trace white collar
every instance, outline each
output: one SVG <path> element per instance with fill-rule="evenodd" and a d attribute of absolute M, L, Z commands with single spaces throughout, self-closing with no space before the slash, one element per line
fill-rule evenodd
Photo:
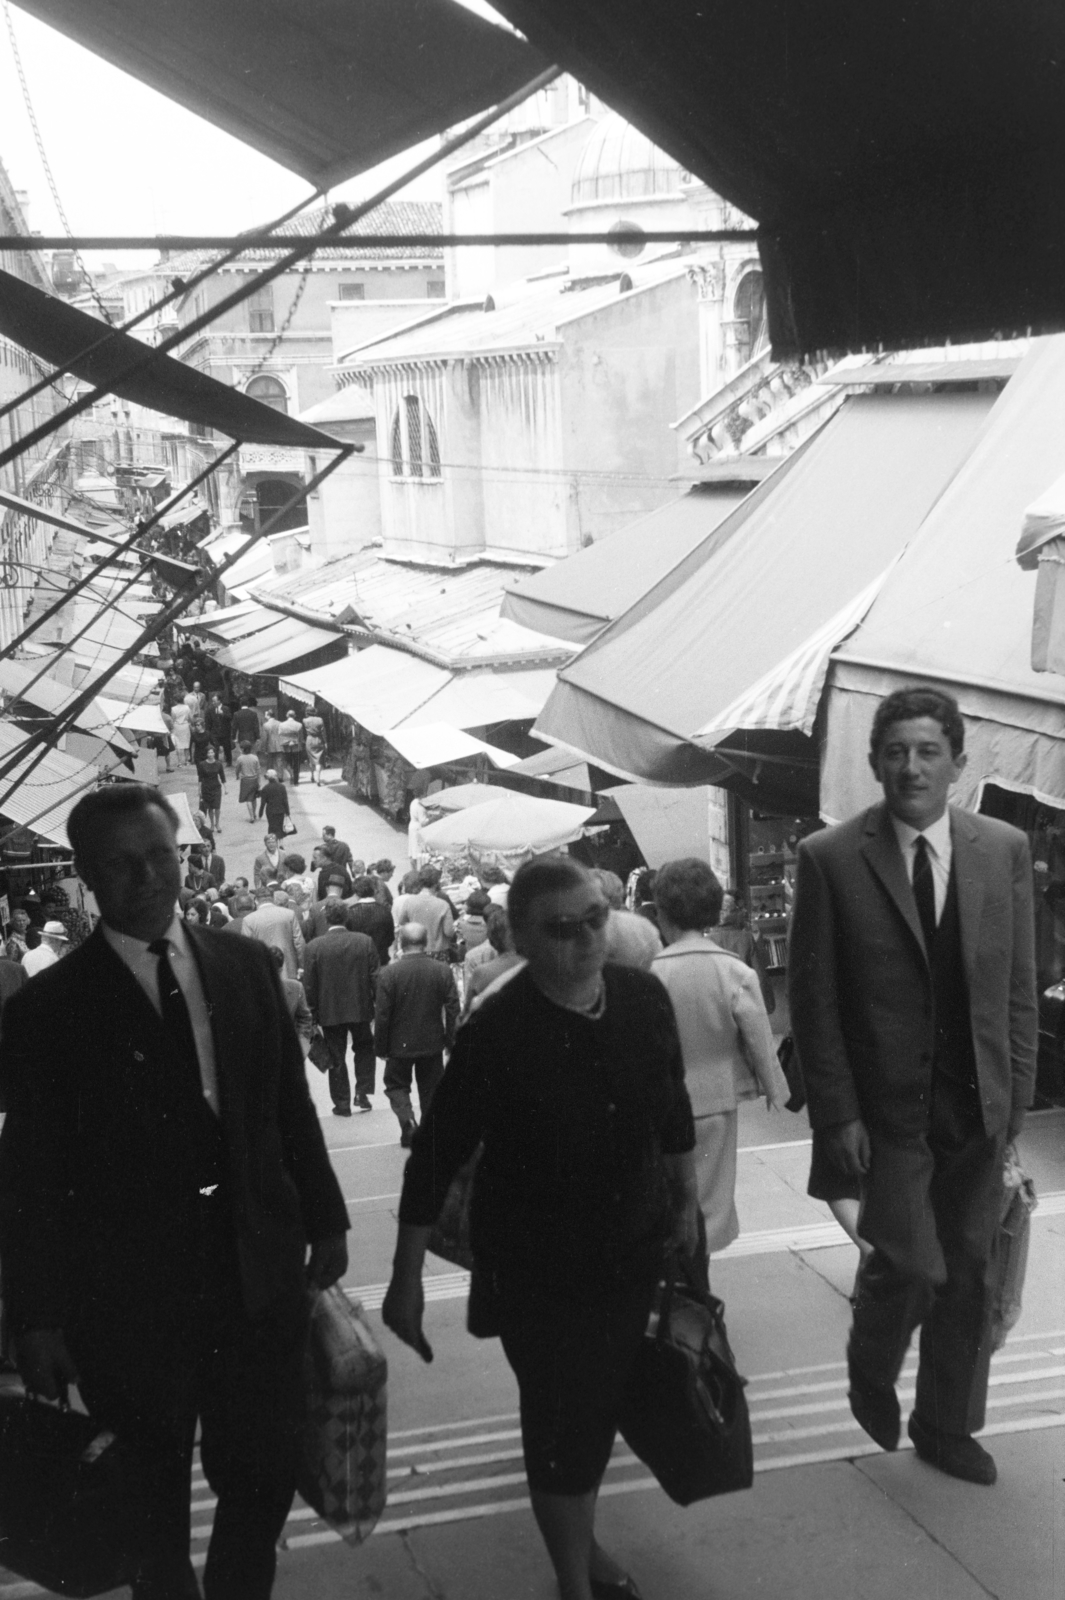
<path fill-rule="evenodd" d="M 931 847 L 936 856 L 943 860 L 949 850 L 951 842 L 949 807 L 939 819 L 922 830 L 916 829 L 890 812 L 891 819 L 900 847 L 904 852 L 913 845 L 918 836 L 923 836 Z"/>

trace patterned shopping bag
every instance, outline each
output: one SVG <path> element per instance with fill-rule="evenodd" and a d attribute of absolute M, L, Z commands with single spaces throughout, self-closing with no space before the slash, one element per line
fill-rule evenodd
<path fill-rule="evenodd" d="M 302 1498 L 354 1546 L 369 1538 L 386 1502 L 387 1362 L 358 1302 L 351 1302 L 338 1287 L 317 1294 L 312 1309 L 305 1372 L 307 1411 L 298 1488 Z"/>

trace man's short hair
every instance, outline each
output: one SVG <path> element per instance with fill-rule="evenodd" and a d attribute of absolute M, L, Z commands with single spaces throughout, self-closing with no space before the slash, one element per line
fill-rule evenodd
<path fill-rule="evenodd" d="M 370 864 L 368 870 L 376 875 L 385 876 L 394 872 L 395 866 L 393 862 L 387 858 L 382 858 L 376 862 Z"/>
<path fill-rule="evenodd" d="M 418 873 L 418 881 L 421 886 L 434 891 L 441 883 L 441 871 L 433 865 L 425 865 Z"/>
<path fill-rule="evenodd" d="M 283 859 L 286 870 L 293 875 L 301 875 L 306 872 L 306 863 L 304 857 L 296 852 L 291 854 L 286 854 Z"/>
<path fill-rule="evenodd" d="M 665 863 L 657 872 L 655 883 L 655 905 L 676 926 L 684 930 L 695 930 L 718 925 L 724 892 L 719 880 L 707 863 L 698 858 L 688 857 Z"/>
<path fill-rule="evenodd" d="M 356 878 L 353 885 L 353 891 L 358 898 L 367 899 L 374 897 L 374 881 L 370 876 L 363 875 Z"/>
<path fill-rule="evenodd" d="M 588 870 L 571 857 L 558 854 L 543 854 L 523 863 L 518 869 L 510 886 L 506 908 L 512 933 L 516 936 L 528 923 L 532 907 L 535 901 L 544 896 L 568 892 L 595 883 Z"/>
<path fill-rule="evenodd" d="M 233 917 L 245 916 L 255 910 L 256 903 L 255 897 L 246 892 L 241 892 L 233 896 L 230 902 L 230 912 Z"/>
<path fill-rule="evenodd" d="M 336 830 L 334 826 L 330 825 L 324 825 L 321 830 L 323 837 L 335 838 L 336 834 Z"/>
<path fill-rule="evenodd" d="M 324 917 L 327 924 L 332 927 L 345 924 L 348 909 L 343 899 L 327 899 L 324 903 Z"/>
<path fill-rule="evenodd" d="M 911 686 L 894 691 L 879 703 L 874 715 L 870 737 L 870 755 L 873 762 L 877 760 L 888 728 L 896 723 L 927 717 L 938 722 L 950 746 L 952 755 L 956 757 L 962 753 L 964 746 L 964 723 L 957 701 L 947 692 L 937 689 Z"/>
<path fill-rule="evenodd" d="M 465 907 L 467 914 L 483 916 L 489 906 L 493 904 L 485 890 L 478 889 L 470 892 L 467 897 Z"/>
<path fill-rule="evenodd" d="M 498 864 L 488 863 L 481 866 L 478 875 L 482 885 L 500 885 L 506 883 L 506 874 Z"/>
<path fill-rule="evenodd" d="M 598 884 L 608 903 L 614 909 L 622 909 L 624 905 L 624 886 L 619 876 L 609 870 L 598 868 L 591 868 L 591 875 Z"/>
<path fill-rule="evenodd" d="M 486 917 L 487 941 L 498 954 L 506 953 L 510 940 L 510 925 L 506 910 L 490 902 Z"/>
<path fill-rule="evenodd" d="M 423 948 L 427 947 L 428 941 L 428 931 L 424 925 L 416 922 L 410 922 L 401 926 L 398 933 L 400 946 L 404 949 Z"/>
<path fill-rule="evenodd" d="M 238 876 L 233 880 L 235 889 L 247 889 L 249 886 L 249 879 L 244 876 Z"/>
<path fill-rule="evenodd" d="M 73 808 L 67 820 L 67 833 L 76 860 L 84 860 L 91 855 L 91 840 L 100 828 L 153 807 L 162 812 L 176 834 L 180 824 L 178 814 L 158 789 L 148 784 L 119 782 L 104 786 L 82 797 Z"/>

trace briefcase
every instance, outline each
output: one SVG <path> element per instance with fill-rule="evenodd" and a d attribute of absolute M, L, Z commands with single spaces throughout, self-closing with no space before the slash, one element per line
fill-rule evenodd
<path fill-rule="evenodd" d="M 713 1496 L 751 1487 L 753 1480 L 753 1448 L 744 1379 L 738 1375 L 725 1328 L 723 1303 L 706 1290 L 678 1278 L 677 1268 L 671 1267 L 659 1292 L 658 1300 L 626 1390 L 619 1425 L 624 1440 L 653 1473 L 669 1497 L 682 1506 Z"/>
<path fill-rule="evenodd" d="M 298 1492 L 349 1544 L 358 1545 L 369 1537 L 386 1503 L 387 1391 L 387 1361 L 359 1305 L 334 1286 L 314 1297 L 305 1365 L 306 1416 Z"/>
<path fill-rule="evenodd" d="M 0 1394 L 0 1564 L 52 1592 L 72 1596 L 94 1596 L 111 1591 L 130 1581 L 131 1569 L 127 1551 L 127 1522 L 122 1448 L 112 1435 L 82 1413 L 58 1408 L 21 1394 Z"/>
<path fill-rule="evenodd" d="M 324 1073 L 329 1071 L 333 1063 L 330 1051 L 325 1039 L 324 1034 L 320 1028 L 316 1028 L 309 1045 L 308 1058 L 317 1069 Z"/>

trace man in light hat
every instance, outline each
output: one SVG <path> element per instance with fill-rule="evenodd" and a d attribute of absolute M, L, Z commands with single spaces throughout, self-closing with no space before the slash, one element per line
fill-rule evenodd
<path fill-rule="evenodd" d="M 50 920 L 45 922 L 41 932 L 41 943 L 34 949 L 29 949 L 23 958 L 22 965 L 27 977 L 32 977 L 39 972 L 56 963 L 65 950 L 69 941 L 63 923 L 57 920 Z"/>

